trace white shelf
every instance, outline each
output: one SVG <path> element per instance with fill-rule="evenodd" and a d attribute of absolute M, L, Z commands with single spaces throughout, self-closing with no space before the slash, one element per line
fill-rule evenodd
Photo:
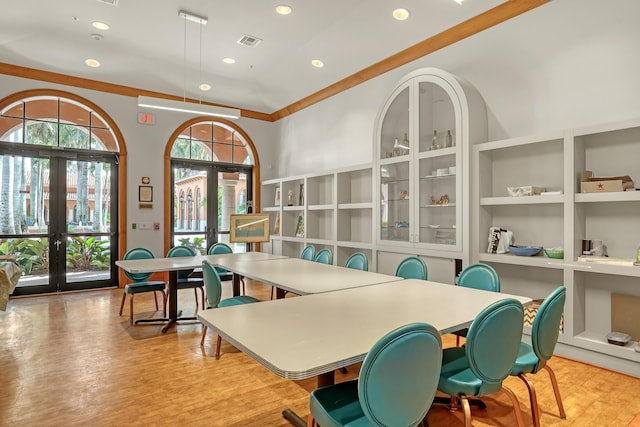
<path fill-rule="evenodd" d="M 338 209 L 341 210 L 345 210 L 368 209 L 372 209 L 373 207 L 373 203 L 369 202 L 365 202 L 367 203 L 342 203 L 338 204 Z"/>
<path fill-rule="evenodd" d="M 307 207 L 307 209 L 312 211 L 329 210 L 334 210 L 335 208 L 335 206 L 330 204 L 327 204 L 323 205 L 311 205 Z"/>
<path fill-rule="evenodd" d="M 451 207 L 456 207 L 456 203 L 448 203 L 450 204 L 442 205 L 424 205 L 420 206 L 420 208 L 431 209 L 439 209 Z"/>
<path fill-rule="evenodd" d="M 607 264 L 608 261 L 634 258 L 640 238 L 636 231 L 640 229 L 640 191 L 593 193 L 580 193 L 579 175 L 586 170 L 592 171 L 596 177 L 630 175 L 636 187 L 640 185 L 640 119 L 620 123 L 600 125 L 479 144 L 473 148 L 472 163 L 475 172 L 472 199 L 473 206 L 474 260 L 492 264 L 501 276 L 502 288 L 539 299 L 560 284 L 567 287 L 562 343 L 580 349 L 578 353 L 586 363 L 602 364 L 605 359 L 613 367 L 640 372 L 640 356 L 631 345 L 620 347 L 607 343 L 604 331 L 610 329 L 615 308 L 611 294 L 639 296 L 640 266 Z M 543 256 L 523 257 L 507 254 L 486 254 L 488 230 L 493 225 L 513 230 L 514 243 L 564 247 L 565 260 L 550 259 Z M 578 260 L 582 240 L 602 239 L 610 258 Z M 533 184 L 554 191 L 560 190 L 565 194 L 518 197 L 506 197 L 506 187 Z"/>
<path fill-rule="evenodd" d="M 535 196 L 509 197 L 484 197 L 480 199 L 480 205 L 483 206 L 518 205 L 545 204 L 560 204 L 564 202 L 564 195 L 537 195 Z"/>

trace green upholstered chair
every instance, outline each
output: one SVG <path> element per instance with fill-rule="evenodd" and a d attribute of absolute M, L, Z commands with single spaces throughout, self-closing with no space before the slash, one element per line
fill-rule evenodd
<path fill-rule="evenodd" d="M 130 273 L 125 270 L 125 275 L 133 282 L 125 286 L 120 308 L 119 315 L 122 315 L 123 309 L 127 294 L 130 294 L 130 323 L 133 323 L 133 311 L 134 295 L 147 292 L 153 292 L 156 309 L 159 310 L 156 292 L 161 292 L 163 296 L 163 316 L 166 316 L 166 305 L 167 295 L 165 291 L 166 283 L 163 281 L 147 281 L 152 273 Z M 152 252 L 144 248 L 133 248 L 124 254 L 124 260 L 152 259 L 154 256 Z"/>
<path fill-rule="evenodd" d="M 314 390 L 310 397 L 310 413 L 308 426 L 334 427 L 343 426 L 377 426 L 402 427 L 415 426 L 421 423 L 426 415 L 435 396 L 442 357 L 442 346 L 440 334 L 433 326 L 423 323 L 413 323 L 398 328 L 388 333 L 375 343 L 364 359 L 358 379 L 327 386 Z"/>
<path fill-rule="evenodd" d="M 260 300 L 250 296 L 237 296 L 222 300 L 222 284 L 219 276 L 213 265 L 207 261 L 203 261 L 202 267 L 204 283 L 205 283 L 208 305 L 208 309 L 238 305 L 250 303 L 259 302 Z M 216 352 L 215 356 L 218 360 L 220 356 L 221 341 L 222 339 L 219 334 L 217 338 Z M 203 325 L 203 328 L 201 340 L 201 345 L 203 347 L 208 327 Z"/>
<path fill-rule="evenodd" d="M 300 258 L 306 260 L 313 261 L 315 257 L 315 248 L 313 245 L 309 245 L 305 247 L 301 253 Z"/>
<path fill-rule="evenodd" d="M 356 252 L 351 255 L 347 260 L 344 267 L 348 268 L 366 271 L 368 271 L 368 259 L 365 254 L 360 252 Z"/>
<path fill-rule="evenodd" d="M 540 415 L 534 385 L 524 374 L 535 374 L 544 368 L 549 374 L 560 416 L 562 420 L 566 418 L 556 378 L 552 369 L 547 365 L 547 361 L 552 357 L 557 342 L 566 296 L 566 290 L 565 286 L 560 286 L 547 297 L 540 306 L 534 319 L 531 332 L 531 345 L 521 341 L 517 359 L 510 375 L 518 376 L 527 386 L 529 393 L 533 422 L 536 427 L 540 426 Z"/>
<path fill-rule="evenodd" d="M 416 256 L 412 256 L 405 259 L 399 264 L 396 271 L 395 276 L 404 278 L 405 279 L 415 279 L 428 280 L 428 272 L 426 264 L 422 259 Z"/>
<path fill-rule="evenodd" d="M 208 253 L 210 255 L 223 254 L 227 254 L 234 253 L 232 249 L 227 243 L 219 242 L 214 244 L 209 248 Z M 221 281 L 228 281 L 233 279 L 233 273 L 229 271 L 219 267 L 215 267 L 216 271 L 217 271 Z M 245 283 L 244 278 L 241 278 L 242 286 L 242 295 L 246 294 L 245 289 Z"/>
<path fill-rule="evenodd" d="M 316 255 L 314 259 L 315 262 L 317 262 L 325 264 L 332 264 L 333 262 L 332 250 L 326 248 L 321 250 L 316 254 Z"/>
<path fill-rule="evenodd" d="M 500 292 L 500 280 L 498 275 L 494 268 L 486 264 L 479 263 L 477 264 L 469 265 L 460 273 L 457 284 L 459 286 L 496 292 Z M 459 331 L 453 332 L 456 336 L 456 346 L 460 345 L 460 337 L 466 337 L 468 329 L 466 328 Z"/>
<path fill-rule="evenodd" d="M 200 288 L 202 300 L 202 309 L 205 309 L 205 303 L 204 284 L 202 279 L 198 277 L 190 277 L 190 276 L 194 269 L 188 269 L 184 270 L 177 271 L 177 290 L 186 289 L 193 289 L 194 291 L 196 306 L 196 312 L 198 309 L 198 297 L 197 290 Z M 168 250 L 167 257 L 183 257 L 196 256 L 195 250 L 187 246 L 176 246 Z"/>
<path fill-rule="evenodd" d="M 503 380 L 508 377 L 512 370 L 517 357 L 523 329 L 524 311 L 520 302 L 512 298 L 506 298 L 488 306 L 474 319 L 469 329 L 466 346 L 448 348 L 443 351 L 443 360 L 438 389 L 441 392 L 451 396 L 452 409 L 456 407 L 458 399 L 462 402 L 464 410 L 465 427 L 471 426 L 471 413 L 468 397 L 479 397 L 501 391 L 505 392 L 512 401 L 519 427 L 524 425 L 517 398 L 512 391 L 503 386 Z"/>

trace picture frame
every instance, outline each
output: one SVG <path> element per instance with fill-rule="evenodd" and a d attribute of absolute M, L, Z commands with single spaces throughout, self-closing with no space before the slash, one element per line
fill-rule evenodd
<path fill-rule="evenodd" d="M 299 215 L 296 222 L 296 226 L 295 237 L 304 238 L 304 219 L 303 215 Z"/>
<path fill-rule="evenodd" d="M 304 183 L 300 183 L 299 188 L 299 206 L 303 206 L 304 204 Z"/>
<path fill-rule="evenodd" d="M 140 185 L 139 188 L 139 202 L 144 203 L 149 203 L 153 202 L 153 188 L 152 186 Z"/>
<path fill-rule="evenodd" d="M 249 243 L 268 242 L 270 239 L 270 229 L 269 214 L 230 214 L 230 243 Z"/>
<path fill-rule="evenodd" d="M 275 191 L 275 195 L 274 206 L 280 206 L 281 204 L 281 189 L 280 187 L 276 187 Z"/>

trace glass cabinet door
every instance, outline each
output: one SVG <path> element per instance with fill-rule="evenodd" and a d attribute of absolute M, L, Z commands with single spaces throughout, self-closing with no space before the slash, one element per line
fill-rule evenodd
<path fill-rule="evenodd" d="M 380 159 L 384 159 L 405 156 L 410 154 L 410 145 L 409 141 L 410 127 L 410 88 L 407 86 L 397 90 L 385 113 L 381 128 L 380 149 Z"/>
<path fill-rule="evenodd" d="M 410 198 L 409 161 L 390 163 L 380 166 L 380 173 L 381 223 L 380 236 L 381 240 L 385 240 L 403 242 L 410 242 L 410 215 L 411 211 L 410 204 Z"/>

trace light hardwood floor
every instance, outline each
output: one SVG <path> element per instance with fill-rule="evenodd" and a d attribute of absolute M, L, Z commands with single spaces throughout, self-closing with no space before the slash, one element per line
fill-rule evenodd
<path fill-rule="evenodd" d="M 122 426 L 289 426 L 280 414 L 287 406 L 305 417 L 308 413 L 308 395 L 315 385 L 313 380 L 293 381 L 280 378 L 224 341 L 220 360 L 214 360 L 215 335 L 210 331 L 206 343 L 206 355 L 200 349 L 201 324 L 181 324 L 162 335 L 159 325 L 129 326 L 127 303 L 122 318 L 118 314 L 122 289 L 11 299 L 7 311 L 0 313 L 0 426 Z M 534 376 L 544 426 L 627 426 L 640 410 L 640 379 L 555 357 L 550 362 L 557 375 L 567 414 L 567 420 L 559 420 L 550 384 L 544 372 Z M 484 398 L 489 408 L 472 410 L 474 426 L 513 426 L 515 419 L 508 398 L 500 394 Z M 463 420 L 461 412 L 451 414 L 445 407 L 433 406 L 428 415 L 429 426 L 462 426 Z M 526 424 L 532 425 L 526 389 L 520 381 L 510 377 L 506 384 L 518 395 Z M 136 296 L 136 318 L 154 315 L 153 298 L 149 295 Z M 270 287 L 248 281 L 247 293 L 262 299 L 269 299 Z M 193 313 L 195 306 L 191 289 L 180 292 L 180 304 L 186 314 Z M 352 366 L 346 375 L 337 374 L 337 381 L 355 377 L 359 366 Z M 455 339 L 450 336 L 444 336 L 445 346 L 454 345 Z"/>

